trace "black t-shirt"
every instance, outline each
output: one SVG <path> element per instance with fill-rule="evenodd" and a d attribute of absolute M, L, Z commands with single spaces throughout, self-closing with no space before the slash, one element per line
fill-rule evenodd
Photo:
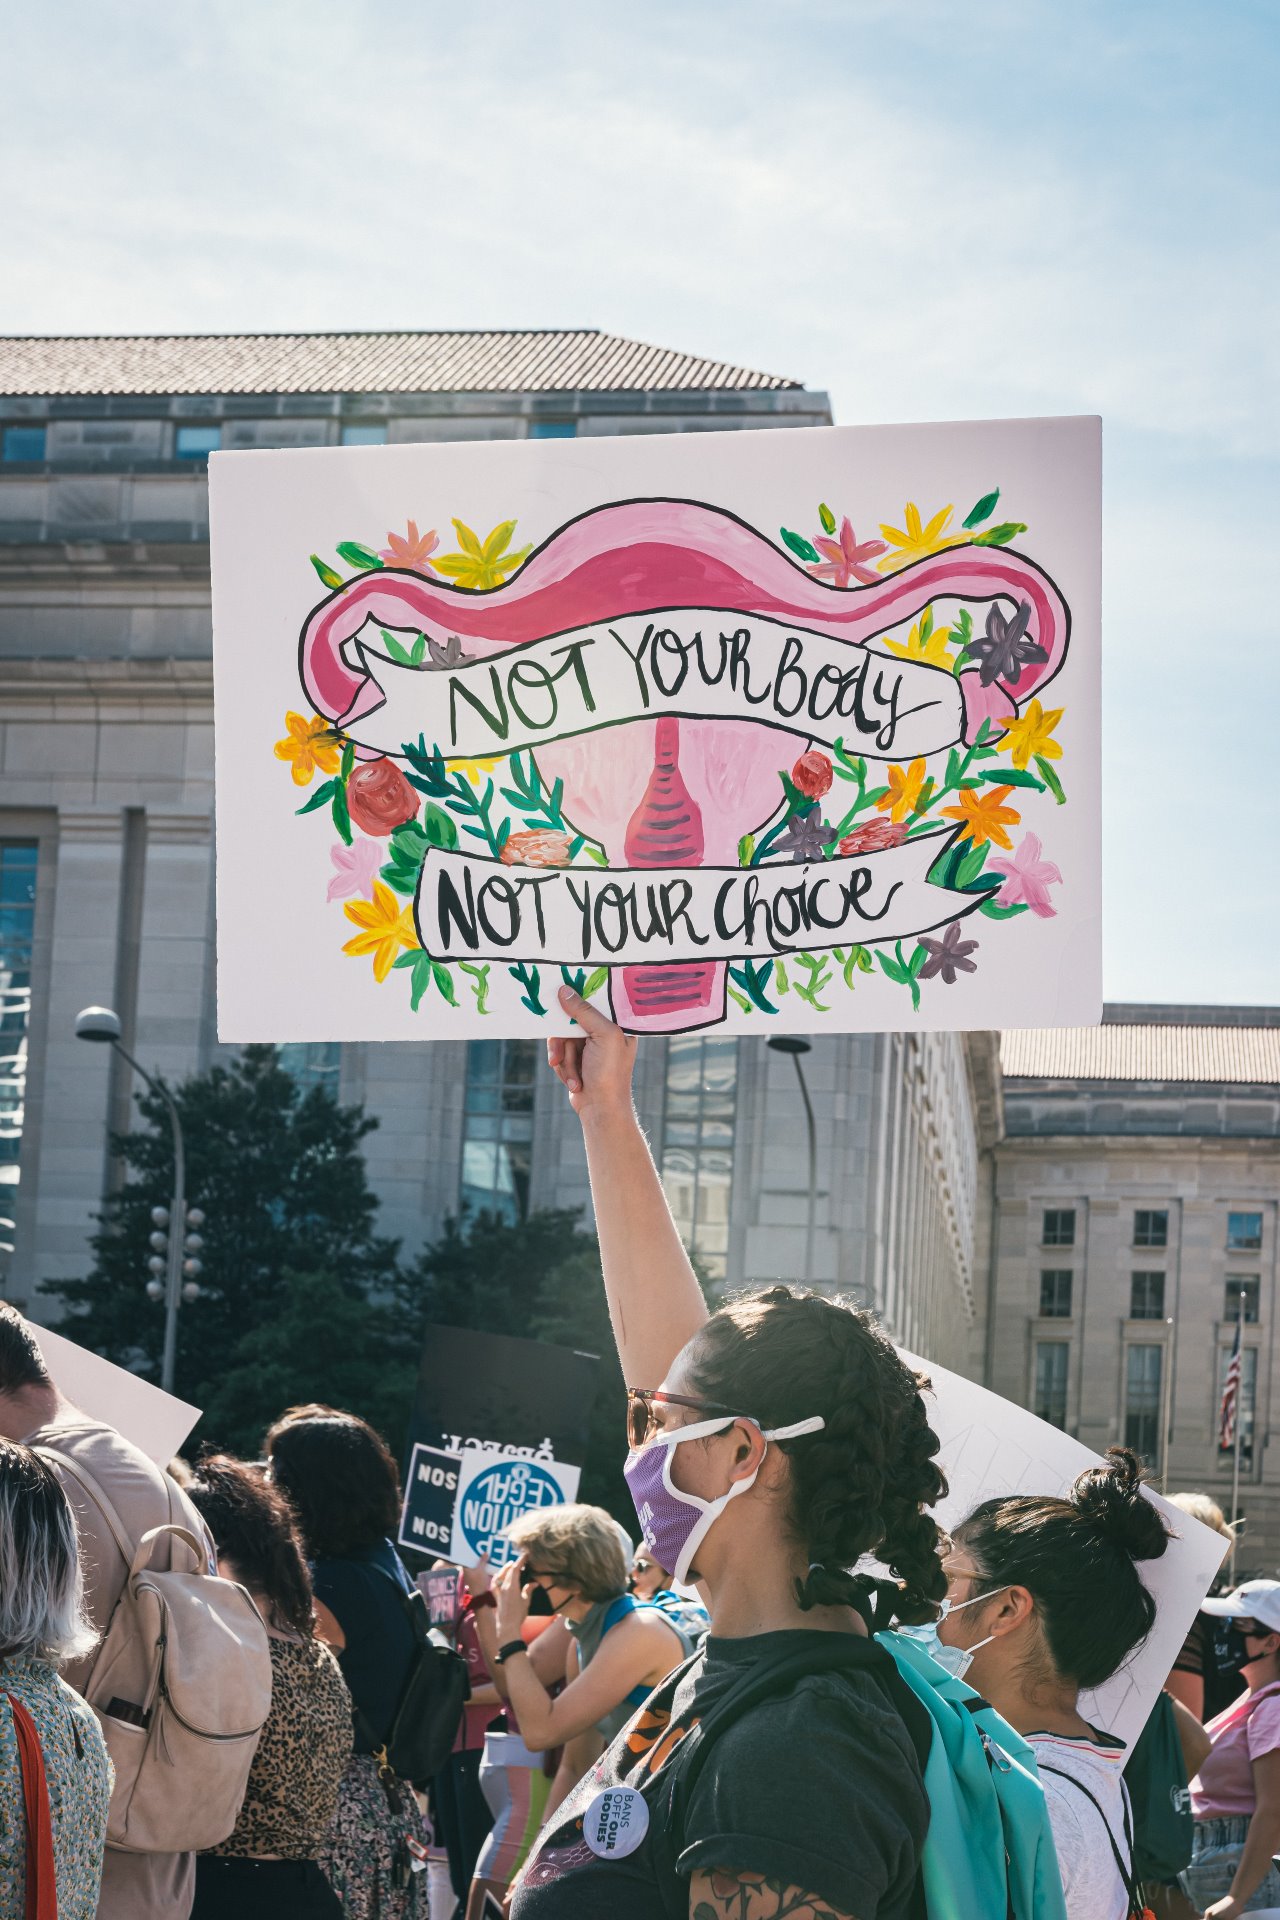
<path fill-rule="evenodd" d="M 907 1920 L 929 1813 L 918 1761 L 905 1724 L 872 1674 L 855 1669 L 804 1676 L 785 1697 L 764 1701 L 719 1734 L 689 1801 L 680 1856 L 654 1836 L 663 1831 L 671 1781 L 662 1774 L 680 1740 L 756 1662 L 777 1660 L 813 1634 L 803 1628 L 738 1639 L 710 1638 L 693 1666 L 662 1684 L 557 1811 L 519 1881 L 511 1909 L 512 1920 L 655 1920 L 661 1915 L 687 1917 L 690 1877 L 695 1870 L 754 1872 L 803 1889 L 857 1920 Z M 650 1815 L 646 1840 L 626 1858 L 599 1859 L 583 1838 L 583 1816 L 601 1790 L 620 1785 L 640 1789 Z"/>
<path fill-rule="evenodd" d="M 315 1595 L 334 1615 L 342 1629 L 346 1644 L 337 1656 L 354 1703 L 369 1726 L 356 1719 L 355 1750 L 362 1754 L 374 1750 L 368 1726 L 380 1744 L 386 1738 L 407 1677 L 414 1649 L 413 1633 L 401 1599 L 412 1587 L 392 1543 L 384 1540 L 368 1550 L 344 1559 L 318 1559 L 311 1565 Z"/>
<path fill-rule="evenodd" d="M 1204 1688 L 1202 1720 L 1206 1724 L 1233 1703 L 1246 1689 L 1239 1670 L 1244 1651 L 1242 1644 L 1231 1632 L 1231 1622 L 1227 1619 L 1201 1612 L 1194 1619 L 1173 1670 L 1202 1676 Z"/>

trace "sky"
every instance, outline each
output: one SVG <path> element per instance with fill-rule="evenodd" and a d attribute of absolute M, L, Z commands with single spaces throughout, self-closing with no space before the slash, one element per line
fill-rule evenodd
<path fill-rule="evenodd" d="M 6 229 L 0 331 L 65 333 L 593 326 L 792 377 L 830 393 L 838 424 L 1091 412 L 1104 416 L 1105 986 L 1109 999 L 1265 1003 L 1280 999 L 1280 870 L 1265 796 L 1280 711 L 1280 635 L 1265 584 L 1280 515 L 1280 155 L 1273 106 L 1280 84 L 1278 1 L 1080 0 L 733 1 L 445 6 L 434 0 L 205 0 L 198 8 L 109 0 L 4 8 L 6 85 L 0 139 Z"/>

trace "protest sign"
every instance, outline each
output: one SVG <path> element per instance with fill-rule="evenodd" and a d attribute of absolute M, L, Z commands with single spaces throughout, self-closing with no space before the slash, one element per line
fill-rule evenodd
<path fill-rule="evenodd" d="M 200 1418 L 200 1410 L 163 1391 L 160 1387 L 80 1346 L 59 1333 L 30 1323 L 56 1386 L 65 1397 L 89 1416 L 115 1428 L 158 1465 L 165 1466 L 174 1458 Z"/>
<path fill-rule="evenodd" d="M 949 1482 L 949 1498 L 935 1511 L 942 1527 L 954 1526 L 983 1501 L 1012 1494 L 1065 1494 L 1078 1474 L 1101 1461 L 1089 1448 L 1015 1404 L 949 1371 L 904 1352 L 905 1360 L 928 1375 L 934 1388 L 929 1420 L 941 1442 L 941 1461 Z M 1219 1536 L 1148 1489 L 1148 1494 L 1175 1535 L 1162 1558 L 1137 1563 L 1137 1571 L 1158 1605 L 1153 1632 L 1120 1671 L 1095 1692 L 1081 1695 L 1080 1711 L 1089 1722 L 1131 1744 L 1144 1725 L 1223 1558 L 1225 1544 Z"/>
<path fill-rule="evenodd" d="M 426 1329 L 410 1427 L 409 1458 L 399 1536 L 402 1545 L 468 1566 L 485 1556 L 497 1567 L 516 1557 L 500 1533 L 518 1514 L 576 1499 L 598 1374 L 598 1358 L 546 1343 L 468 1329 L 430 1327 Z"/>
<path fill-rule="evenodd" d="M 460 1575 L 456 1566 L 417 1574 L 416 1584 L 426 1601 L 430 1626 L 451 1629 L 458 1613 L 461 1602 Z"/>
<path fill-rule="evenodd" d="M 210 462 L 217 738 L 220 1035 L 227 1041 L 425 1038 L 566 1031 L 555 990 L 568 979 L 632 1030 L 791 1028 L 818 1031 L 1087 1024 L 1100 1016 L 1099 789 L 1100 434 L 1096 419 L 213 454 Z"/>

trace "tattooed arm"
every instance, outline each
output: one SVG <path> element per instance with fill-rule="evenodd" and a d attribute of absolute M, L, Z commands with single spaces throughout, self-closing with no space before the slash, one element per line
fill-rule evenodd
<path fill-rule="evenodd" d="M 786 1886 L 779 1880 L 753 1872 L 739 1872 L 719 1868 L 708 1871 L 695 1870 L 690 1883 L 689 1920 L 856 1920 L 856 1916 L 835 1910 L 830 1903 L 796 1885 Z"/>

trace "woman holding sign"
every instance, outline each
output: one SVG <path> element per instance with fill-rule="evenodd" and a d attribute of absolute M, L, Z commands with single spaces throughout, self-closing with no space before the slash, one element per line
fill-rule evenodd
<path fill-rule="evenodd" d="M 874 1549 L 901 1580 L 900 1614 L 930 1617 L 945 1591 L 936 1528 L 924 1509 L 944 1491 L 918 1382 L 867 1315 L 779 1286 L 709 1317 L 631 1104 L 632 1041 L 569 989 L 560 997 L 585 1037 L 550 1042 L 550 1058 L 584 1126 L 608 1300 L 629 1394 L 628 1480 L 649 1551 L 680 1582 L 698 1581 L 709 1596 L 712 1628 L 704 1649 L 659 1687 L 558 1811 L 513 1890 L 512 1920 L 570 1920 L 607 1911 L 613 1920 L 648 1920 L 656 1914 L 728 1920 L 759 1907 L 803 1920 L 909 1920 L 928 1815 L 914 1730 L 881 1685 L 888 1657 L 870 1642 L 858 1584 L 843 1570 Z M 681 1743 L 694 1725 L 717 1719 L 716 1765 L 701 1772 L 673 1820 Z M 504 1648 L 508 1669 L 523 1664 L 514 1648 Z"/>

